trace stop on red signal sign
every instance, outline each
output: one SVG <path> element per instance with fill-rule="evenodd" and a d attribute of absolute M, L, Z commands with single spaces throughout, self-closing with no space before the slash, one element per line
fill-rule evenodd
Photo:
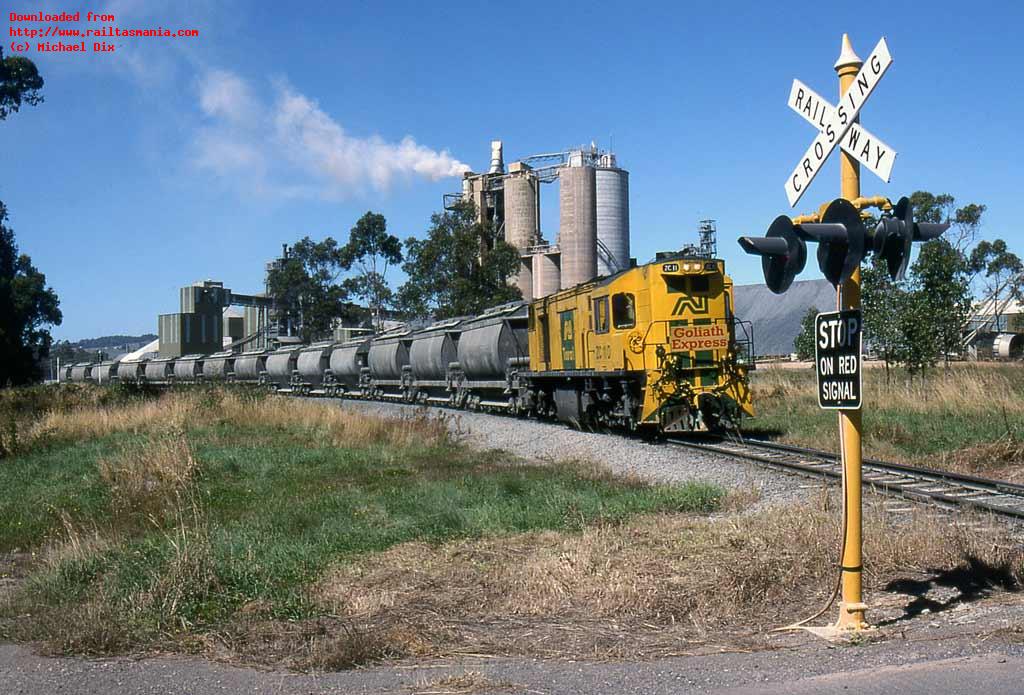
<path fill-rule="evenodd" d="M 860 409 L 862 404 L 862 332 L 863 324 L 861 311 L 857 309 L 818 314 L 815 321 L 815 358 L 819 407 L 823 409 L 835 409 L 854 410 Z"/>

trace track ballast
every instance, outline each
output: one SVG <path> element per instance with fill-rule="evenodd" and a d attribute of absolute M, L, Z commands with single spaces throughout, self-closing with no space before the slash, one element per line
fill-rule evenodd
<path fill-rule="evenodd" d="M 863 462 L 863 481 L 866 486 L 878 492 L 916 502 L 929 504 L 949 510 L 967 510 L 990 513 L 1017 519 L 1024 519 L 1024 485 L 944 471 L 865 458 Z M 752 440 L 713 439 L 695 440 L 672 438 L 667 440 L 671 445 L 753 462 L 804 476 L 834 480 L 842 479 L 841 457 L 829 452 L 788 445 Z"/>

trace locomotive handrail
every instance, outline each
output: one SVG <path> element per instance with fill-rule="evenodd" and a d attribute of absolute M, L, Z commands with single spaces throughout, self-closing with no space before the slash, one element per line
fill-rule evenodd
<path fill-rule="evenodd" d="M 591 350 L 589 338 L 589 335 L 595 331 L 588 327 L 583 330 L 581 334 L 581 339 L 583 343 L 584 352 L 588 357 L 590 363 L 590 367 L 594 368 L 594 359 L 590 357 Z"/>

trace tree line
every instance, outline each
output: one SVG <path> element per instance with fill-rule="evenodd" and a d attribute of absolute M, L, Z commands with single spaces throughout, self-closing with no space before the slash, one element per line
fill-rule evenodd
<path fill-rule="evenodd" d="M 865 343 L 885 364 L 887 370 L 894 366 L 903 366 L 912 375 L 962 352 L 963 331 L 975 304 L 975 288 L 982 299 L 1020 300 L 1024 291 L 1024 264 L 1002 239 L 977 241 L 986 205 L 974 203 L 958 206 L 953 195 L 917 191 L 910 198 L 918 222 L 950 223 L 950 229 L 941 237 L 922 245 L 917 258 L 902 281 L 892 281 L 882 258 L 866 258 L 861 268 L 862 304 Z M 811 307 L 803 318 L 800 333 L 793 343 L 799 359 L 814 359 L 814 319 L 820 308 Z M 868 219 L 869 226 L 877 221 Z"/>
<path fill-rule="evenodd" d="M 62 318 L 57 295 L 47 284 L 45 275 L 36 268 L 28 255 L 20 253 L 14 232 L 9 226 L 8 209 L 0 200 L 0 386 L 27 384 L 39 380 L 49 355 L 52 339 L 48 327 L 61 324 Z M 23 105 L 36 105 L 44 101 L 41 92 L 44 82 L 33 62 L 21 56 L 5 57 L 0 46 L 0 122 L 18 112 Z"/>
<path fill-rule="evenodd" d="M 268 292 L 274 300 L 279 320 L 308 342 L 330 336 L 336 320 L 380 330 L 385 318 L 418 319 L 438 319 L 478 313 L 491 306 L 521 298 L 520 292 L 508 282 L 519 270 L 518 250 L 503 241 L 490 222 L 478 220 L 474 203 L 464 200 L 450 209 L 432 214 L 430 227 L 423 238 L 410 236 L 403 242 L 388 231 L 385 216 L 369 211 L 355 222 L 344 245 L 331 236 L 318 241 L 305 236 L 292 245 L 286 258 L 268 274 Z M 399 266 L 408 278 L 395 292 L 388 282 L 388 271 Z"/>

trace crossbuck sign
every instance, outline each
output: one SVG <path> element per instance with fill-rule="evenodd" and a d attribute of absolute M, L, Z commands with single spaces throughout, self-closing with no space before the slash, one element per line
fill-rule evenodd
<path fill-rule="evenodd" d="M 786 195 L 791 206 L 795 206 L 828 157 L 837 145 L 885 181 L 889 181 L 896 153 L 886 144 L 855 122 L 862 107 L 892 63 L 886 40 L 882 38 L 865 61 L 848 89 L 835 107 L 798 80 L 794 80 L 789 99 L 789 106 L 816 127 L 819 132 L 785 183 Z"/>

